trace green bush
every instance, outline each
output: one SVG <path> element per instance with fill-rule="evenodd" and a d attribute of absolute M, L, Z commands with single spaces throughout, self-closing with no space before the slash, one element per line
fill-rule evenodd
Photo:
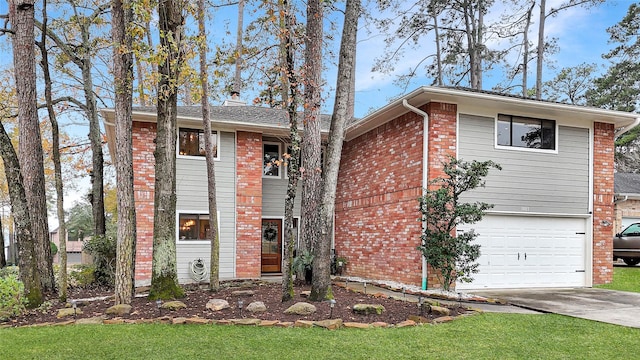
<path fill-rule="evenodd" d="M 24 286 L 22 282 L 18 280 L 17 276 L 13 274 L 0 277 L 0 320 L 5 320 L 13 316 L 19 315 L 25 310 L 26 300 L 24 296 Z"/>
<path fill-rule="evenodd" d="M 58 249 L 57 245 L 53 242 L 50 242 L 51 252 L 51 256 L 53 257 L 58 253 Z"/>
<path fill-rule="evenodd" d="M 93 261 L 95 268 L 94 276 L 97 283 L 113 287 L 115 282 L 115 269 L 116 247 L 116 242 L 115 237 L 109 236 L 94 236 L 84 242 L 84 249 L 93 257 Z"/>
<path fill-rule="evenodd" d="M 72 268 L 69 274 L 69 285 L 71 286 L 86 287 L 92 285 L 95 281 L 95 267 L 92 265 L 77 265 Z"/>
<path fill-rule="evenodd" d="M 8 277 L 8 276 L 12 275 L 16 277 L 17 278 L 19 278 L 19 270 L 18 266 L 7 266 L 3 268 L 0 268 L 0 278 Z"/>

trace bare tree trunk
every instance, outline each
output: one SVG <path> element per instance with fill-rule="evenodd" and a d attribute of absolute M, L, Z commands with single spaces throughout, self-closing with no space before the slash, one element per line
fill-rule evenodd
<path fill-rule="evenodd" d="M 37 112 L 36 81 L 35 60 L 34 55 L 35 47 L 34 28 L 35 24 L 34 15 L 34 2 L 30 0 L 12 0 L 10 13 L 12 26 L 14 31 L 13 42 L 15 84 L 18 96 L 18 109 L 19 137 L 18 154 L 24 183 L 31 222 L 31 234 L 35 242 L 35 253 L 40 280 L 43 292 L 49 292 L 55 289 L 47 216 L 42 143 Z"/>
<path fill-rule="evenodd" d="M 529 50 L 529 40 L 528 33 L 531 23 L 532 13 L 535 5 L 535 1 L 527 12 L 526 23 L 524 30 L 523 37 L 523 45 L 524 49 L 523 52 L 522 75 L 522 97 L 524 98 L 528 97 L 528 89 L 527 91 L 528 83 L 528 74 Z"/>
<path fill-rule="evenodd" d="M 156 165 L 154 203 L 154 229 L 151 290 L 149 295 L 150 299 L 166 299 L 183 297 L 184 293 L 178 283 L 177 275 L 175 230 L 176 226 L 176 153 L 177 127 L 177 87 L 180 68 L 184 60 L 183 53 L 183 29 L 184 19 L 182 12 L 185 4 L 178 0 L 167 0 L 159 2 L 158 8 L 161 46 L 167 53 L 158 66 L 159 72 L 156 149 L 154 153 Z"/>
<path fill-rule="evenodd" d="M 4 234 L 2 222 L 2 218 L 0 216 L 0 269 L 6 267 L 7 265 L 7 260 L 5 254 L 5 247 Z"/>
<path fill-rule="evenodd" d="M 306 45 L 305 52 L 304 79 L 304 137 L 302 145 L 302 162 L 303 172 L 301 239 L 299 251 L 312 251 L 320 237 L 320 207 L 322 186 L 321 167 L 321 130 L 320 126 L 321 92 L 321 85 L 323 29 L 323 9 L 320 0 L 312 0 L 307 3 Z"/>
<path fill-rule="evenodd" d="M 538 39 L 537 55 L 536 64 L 536 99 L 539 100 L 541 99 L 542 91 L 542 79 L 543 65 L 545 42 L 544 38 L 546 15 L 546 0 L 540 0 L 540 14 L 539 18 Z"/>
<path fill-rule="evenodd" d="M 200 40 L 200 66 L 201 90 L 202 118 L 205 137 L 205 155 L 207 166 L 208 199 L 211 247 L 210 264 L 210 272 L 209 291 L 218 291 L 220 286 L 219 281 L 219 235 L 217 211 L 216 183 L 215 176 L 215 156 L 213 144 L 211 138 L 211 126 L 208 85 L 207 47 L 205 18 L 206 12 L 205 0 L 198 0 L 198 27 Z"/>
<path fill-rule="evenodd" d="M 64 206 L 63 184 L 60 154 L 60 144 L 59 127 L 56 114 L 53 107 L 52 88 L 52 83 L 48 60 L 48 52 L 46 44 L 46 32 L 48 19 L 47 12 L 47 0 L 43 0 L 43 14 L 41 40 L 38 44 L 39 46 L 42 58 L 41 62 L 45 84 L 45 97 L 47 110 L 52 129 L 52 158 L 54 165 L 54 169 L 57 215 L 59 223 L 58 230 L 59 244 L 58 248 L 59 260 L 58 287 L 58 295 L 60 300 L 64 302 L 67 298 L 67 261 L 66 238 L 66 228 Z"/>
<path fill-rule="evenodd" d="M 113 0 L 112 7 L 112 37 L 114 42 L 113 55 L 113 66 L 115 90 L 115 117 L 116 149 L 115 160 L 117 183 L 117 212 L 118 220 L 116 257 L 115 304 L 130 304 L 134 294 L 134 280 L 136 232 L 136 218 L 133 182 L 132 118 L 133 69 L 132 38 L 130 28 L 133 23 L 133 10 L 130 1 Z"/>
<path fill-rule="evenodd" d="M 243 24 L 244 0 L 238 0 L 238 20 L 237 24 L 236 45 L 236 50 L 235 69 L 233 89 L 235 92 L 239 94 L 242 88 L 242 80 L 241 76 L 242 66 L 243 44 L 242 46 Z"/>
<path fill-rule="evenodd" d="M 17 155 L 9 137 L 4 128 L 2 122 L 0 122 L 0 153 L 5 165 L 5 175 L 7 179 L 8 187 L 11 203 L 11 211 L 14 217 L 15 229 L 15 239 L 18 249 L 19 275 L 22 282 L 24 283 L 25 295 L 28 301 L 27 307 L 35 308 L 42 304 L 44 300 L 35 248 L 35 240 L 33 236 L 31 223 L 24 184 Z M 11 0 L 10 11 L 15 11 L 15 7 L 21 5 Z M 12 21 L 13 28 L 16 29 L 16 22 Z M 33 36 L 29 40 L 33 43 Z M 16 31 L 16 36 L 20 33 Z M 33 8 L 31 10 L 33 14 Z"/>
<path fill-rule="evenodd" d="M 436 51 L 436 57 L 437 75 L 436 82 L 438 86 L 443 86 L 444 83 L 443 78 L 442 55 L 441 39 L 440 39 L 438 19 L 439 11 L 436 11 L 435 6 L 431 6 L 431 10 L 433 19 L 433 26 L 435 39 Z"/>
<path fill-rule="evenodd" d="M 343 142 L 344 141 L 346 124 L 353 116 L 355 110 L 351 101 L 350 91 L 353 87 L 355 76 L 356 45 L 358 20 L 360 15 L 360 0 L 347 0 L 341 44 L 339 60 L 335 99 L 326 157 L 322 197 L 321 218 L 321 237 L 315 248 L 315 257 L 313 265 L 313 279 L 310 300 L 319 301 L 333 297 L 331 289 L 330 267 L 331 263 L 330 255 L 337 183 Z"/>
<path fill-rule="evenodd" d="M 295 70 L 295 29 L 296 23 L 292 8 L 288 0 L 280 0 L 279 7 L 281 16 L 280 25 L 280 59 L 282 71 L 282 92 L 283 106 L 287 108 L 289 118 L 291 150 L 288 152 L 287 167 L 288 182 L 285 200 L 285 211 L 284 228 L 285 240 L 283 262 L 282 302 L 293 300 L 294 295 L 293 282 L 293 255 L 295 247 L 294 220 L 293 212 L 300 174 L 299 170 L 300 148 L 300 138 L 297 121 L 298 88 Z"/>

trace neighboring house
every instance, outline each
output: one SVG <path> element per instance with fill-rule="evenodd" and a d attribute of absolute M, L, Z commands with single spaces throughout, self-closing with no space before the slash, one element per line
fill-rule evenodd
<path fill-rule="evenodd" d="M 640 222 L 640 174 L 632 173 L 615 173 L 615 218 L 614 225 L 615 233 L 621 232 L 625 228 L 632 223 L 636 222 Z"/>
<path fill-rule="evenodd" d="M 422 87 L 355 122 L 348 127 L 340 170 L 336 203 L 334 241 L 337 254 L 348 259 L 346 274 L 370 279 L 391 280 L 414 285 L 438 286 L 431 270 L 416 249 L 420 242 L 421 226 L 417 201 L 428 181 L 442 175 L 442 163 L 448 154 L 466 160 L 495 160 L 504 170 L 491 172 L 484 187 L 465 195 L 465 201 L 485 201 L 496 205 L 481 223 L 457 229 L 463 231 L 474 228 L 479 234 L 478 242 L 482 245 L 479 272 L 472 284 L 457 284 L 460 289 L 489 288 L 586 286 L 609 282 L 612 276 L 614 137 L 637 123 L 634 114 L 524 99 L 484 92 L 447 88 Z M 220 278 L 250 278 L 280 271 L 283 209 L 286 180 L 284 168 L 271 167 L 271 159 L 280 157 L 285 149 L 288 129 L 285 114 L 278 110 L 245 106 L 229 107 L 212 107 L 212 123 L 218 148 L 216 167 L 221 241 Z M 195 141 L 202 135 L 199 109 L 181 107 L 178 115 L 179 131 L 177 162 L 177 222 L 176 235 L 179 279 L 189 281 L 189 262 L 198 258 L 209 259 L 209 244 L 206 240 L 207 223 L 206 168 Z M 138 228 L 136 284 L 150 282 L 152 250 L 155 109 L 135 110 L 133 120 L 135 188 Z M 104 110 L 103 114 L 112 153 L 114 139 L 113 110 Z"/>
<path fill-rule="evenodd" d="M 72 241 L 66 240 L 67 263 L 68 265 L 83 264 L 83 241 Z M 57 247 L 59 253 L 60 249 L 59 228 L 50 231 L 50 239 Z M 58 254 L 56 254 L 53 259 L 53 264 L 58 264 L 60 260 L 59 254 Z M 85 264 L 86 262 L 89 260 L 85 260 Z M 87 256 L 85 254 L 85 259 Z"/>

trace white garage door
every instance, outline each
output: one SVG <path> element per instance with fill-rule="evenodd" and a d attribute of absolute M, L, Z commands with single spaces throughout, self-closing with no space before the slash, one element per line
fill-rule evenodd
<path fill-rule="evenodd" d="M 457 283 L 457 289 L 510 288 L 586 286 L 586 218 L 576 218 L 534 217 L 488 215 L 479 223 L 465 226 L 457 231 L 463 231 L 473 228 L 479 235 L 475 241 L 481 245 L 481 255 L 479 259 L 479 273 L 474 275 L 473 283 Z"/>

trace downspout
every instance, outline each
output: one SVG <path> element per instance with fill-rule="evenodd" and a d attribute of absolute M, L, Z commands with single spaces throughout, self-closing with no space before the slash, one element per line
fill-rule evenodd
<path fill-rule="evenodd" d="M 637 118 L 630 124 L 625 126 L 619 130 L 615 132 L 615 138 L 616 138 L 622 135 L 635 127 L 640 124 L 640 117 L 638 118 Z"/>
<path fill-rule="evenodd" d="M 409 104 L 406 99 L 403 99 L 403 106 L 407 109 L 423 117 L 423 154 L 422 181 L 422 194 L 425 195 L 427 190 L 428 182 L 428 168 L 429 164 L 428 143 L 428 132 L 429 118 L 427 113 Z M 427 277 L 428 273 L 427 271 L 428 265 L 426 259 L 423 254 L 422 259 L 422 289 L 426 290 L 428 285 L 427 282 Z M 423 222 L 423 228 L 426 226 Z"/>

